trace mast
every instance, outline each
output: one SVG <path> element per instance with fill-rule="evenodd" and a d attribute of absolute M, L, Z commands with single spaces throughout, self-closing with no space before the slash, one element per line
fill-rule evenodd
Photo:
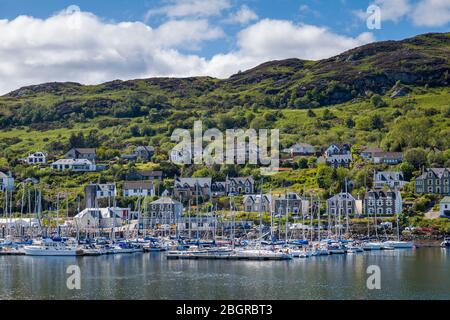
<path fill-rule="evenodd" d="M 320 218 L 320 195 L 318 198 L 318 241 L 320 244 L 321 238 L 321 226 L 320 221 L 321 223 Z"/>
<path fill-rule="evenodd" d="M 259 224 L 260 230 L 260 244 L 261 246 L 261 242 L 263 234 L 263 227 L 262 210 L 262 200 L 263 202 L 262 193 L 262 188 L 263 178 L 261 177 L 260 189 L 259 214 L 260 226 Z"/>
<path fill-rule="evenodd" d="M 310 236 L 311 244 L 313 241 L 314 233 L 313 220 L 314 210 L 314 206 L 312 194 L 311 195 L 311 210 L 310 225 L 310 229 L 311 231 Z"/>
<path fill-rule="evenodd" d="M 345 191 L 346 197 L 345 204 L 346 222 L 346 236 L 347 240 L 349 236 L 349 222 L 348 205 L 348 201 L 347 196 L 348 198 L 347 181 L 347 177 L 345 177 Z"/>
<path fill-rule="evenodd" d="M 233 201 L 233 196 L 230 196 L 230 218 L 231 226 L 230 233 L 232 244 L 232 249 L 235 249 L 234 229 L 234 227 L 233 222 L 234 224 L 233 207 L 232 203 Z"/>
<path fill-rule="evenodd" d="M 286 210 L 285 227 L 285 243 L 287 246 L 288 242 L 288 228 L 289 210 L 289 200 L 287 192 L 285 195 L 286 197 Z"/>
<path fill-rule="evenodd" d="M 199 211 L 198 192 L 198 188 L 199 184 L 198 183 L 198 178 L 196 181 L 196 214 L 197 225 L 196 223 L 196 234 L 197 242 L 199 239 Z"/>

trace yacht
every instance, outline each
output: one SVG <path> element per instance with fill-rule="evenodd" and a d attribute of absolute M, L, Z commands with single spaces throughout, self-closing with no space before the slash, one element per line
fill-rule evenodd
<path fill-rule="evenodd" d="M 382 246 L 383 246 L 381 242 L 364 242 L 362 246 L 363 250 L 367 251 L 380 250 L 381 250 Z"/>
<path fill-rule="evenodd" d="M 407 249 L 412 248 L 414 247 L 414 243 L 411 241 L 386 241 L 382 243 L 384 245 L 395 248 L 396 249 Z"/>
<path fill-rule="evenodd" d="M 24 246 L 23 251 L 25 255 L 34 256 L 76 256 L 83 255 L 83 250 L 75 245 L 69 245 L 63 242 L 58 241 L 54 241 L 47 238 L 40 241 L 35 244 L 27 246 Z"/>

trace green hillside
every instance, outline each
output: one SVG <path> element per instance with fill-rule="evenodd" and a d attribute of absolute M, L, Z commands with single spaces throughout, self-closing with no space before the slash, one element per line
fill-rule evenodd
<path fill-rule="evenodd" d="M 168 162 L 168 154 L 173 145 L 169 138 L 175 128 L 192 128 L 194 120 L 202 120 L 205 128 L 279 128 L 281 133 L 281 148 L 287 147 L 296 142 L 307 142 L 320 149 L 332 142 L 347 142 L 352 144 L 354 151 L 363 146 L 379 146 L 388 151 L 404 151 L 408 160 L 399 167 L 411 176 L 419 171 L 422 165 L 450 166 L 450 89 L 449 85 L 450 55 L 450 33 L 422 35 L 401 41 L 378 42 L 357 48 L 328 59 L 317 61 L 305 61 L 294 59 L 268 62 L 223 80 L 206 77 L 188 78 L 157 78 L 111 82 L 90 86 L 73 83 L 49 83 L 21 88 L 0 97 L 0 170 L 11 170 L 19 179 L 35 175 L 49 187 L 67 188 L 73 191 L 73 197 L 81 193 L 83 184 L 92 181 L 120 180 L 136 168 L 162 168 L 170 178 L 176 175 L 212 175 L 218 178 L 231 174 L 258 174 L 257 168 L 250 166 L 239 167 L 227 166 L 210 168 L 198 167 L 178 168 Z M 289 186 L 302 192 L 314 189 L 327 193 L 339 190 L 346 175 L 355 181 L 355 191 L 363 189 L 363 172 L 366 178 L 371 166 L 357 159 L 353 168 L 336 170 L 316 165 L 312 159 L 295 159 L 294 163 L 283 164 L 294 168 L 292 172 L 278 174 L 266 181 L 266 187 L 281 190 Z M 47 151 L 53 159 L 61 156 L 71 147 L 96 147 L 100 163 L 107 165 L 109 169 L 100 173 L 83 174 L 55 173 L 50 170 L 24 166 L 17 161 L 31 151 Z M 157 149 L 151 163 L 129 164 L 117 158 L 122 154 L 129 152 L 133 145 L 152 145 Z"/>

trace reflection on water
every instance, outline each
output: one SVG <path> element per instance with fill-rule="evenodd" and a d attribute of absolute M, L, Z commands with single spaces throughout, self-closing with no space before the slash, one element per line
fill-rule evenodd
<path fill-rule="evenodd" d="M 88 257 L 50 257 L 0 256 L 0 299 L 450 299 L 450 255 L 446 249 L 430 248 L 424 248 L 416 250 L 407 250 L 385 251 L 324 257 L 314 257 L 289 261 L 223 261 L 167 260 L 163 254 L 142 254 Z M 69 290 L 66 286 L 67 276 L 65 268 L 76 263 L 81 268 L 81 290 Z M 381 290 L 367 290 L 366 285 L 367 275 L 366 270 L 369 265 L 378 265 L 381 269 Z"/>

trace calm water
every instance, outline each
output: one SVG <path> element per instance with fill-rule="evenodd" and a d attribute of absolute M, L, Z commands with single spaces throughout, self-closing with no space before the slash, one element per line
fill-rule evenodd
<path fill-rule="evenodd" d="M 164 254 L 154 253 L 92 257 L 50 257 L 0 256 L 0 299 L 213 299 L 450 299 L 450 250 L 435 248 L 424 248 L 416 250 L 383 251 L 342 256 L 318 257 L 275 262 L 167 260 Z M 66 286 L 66 267 L 75 263 L 81 268 L 81 290 L 68 290 Z M 381 269 L 381 290 L 366 290 L 366 268 L 370 265 L 378 265 Z"/>

